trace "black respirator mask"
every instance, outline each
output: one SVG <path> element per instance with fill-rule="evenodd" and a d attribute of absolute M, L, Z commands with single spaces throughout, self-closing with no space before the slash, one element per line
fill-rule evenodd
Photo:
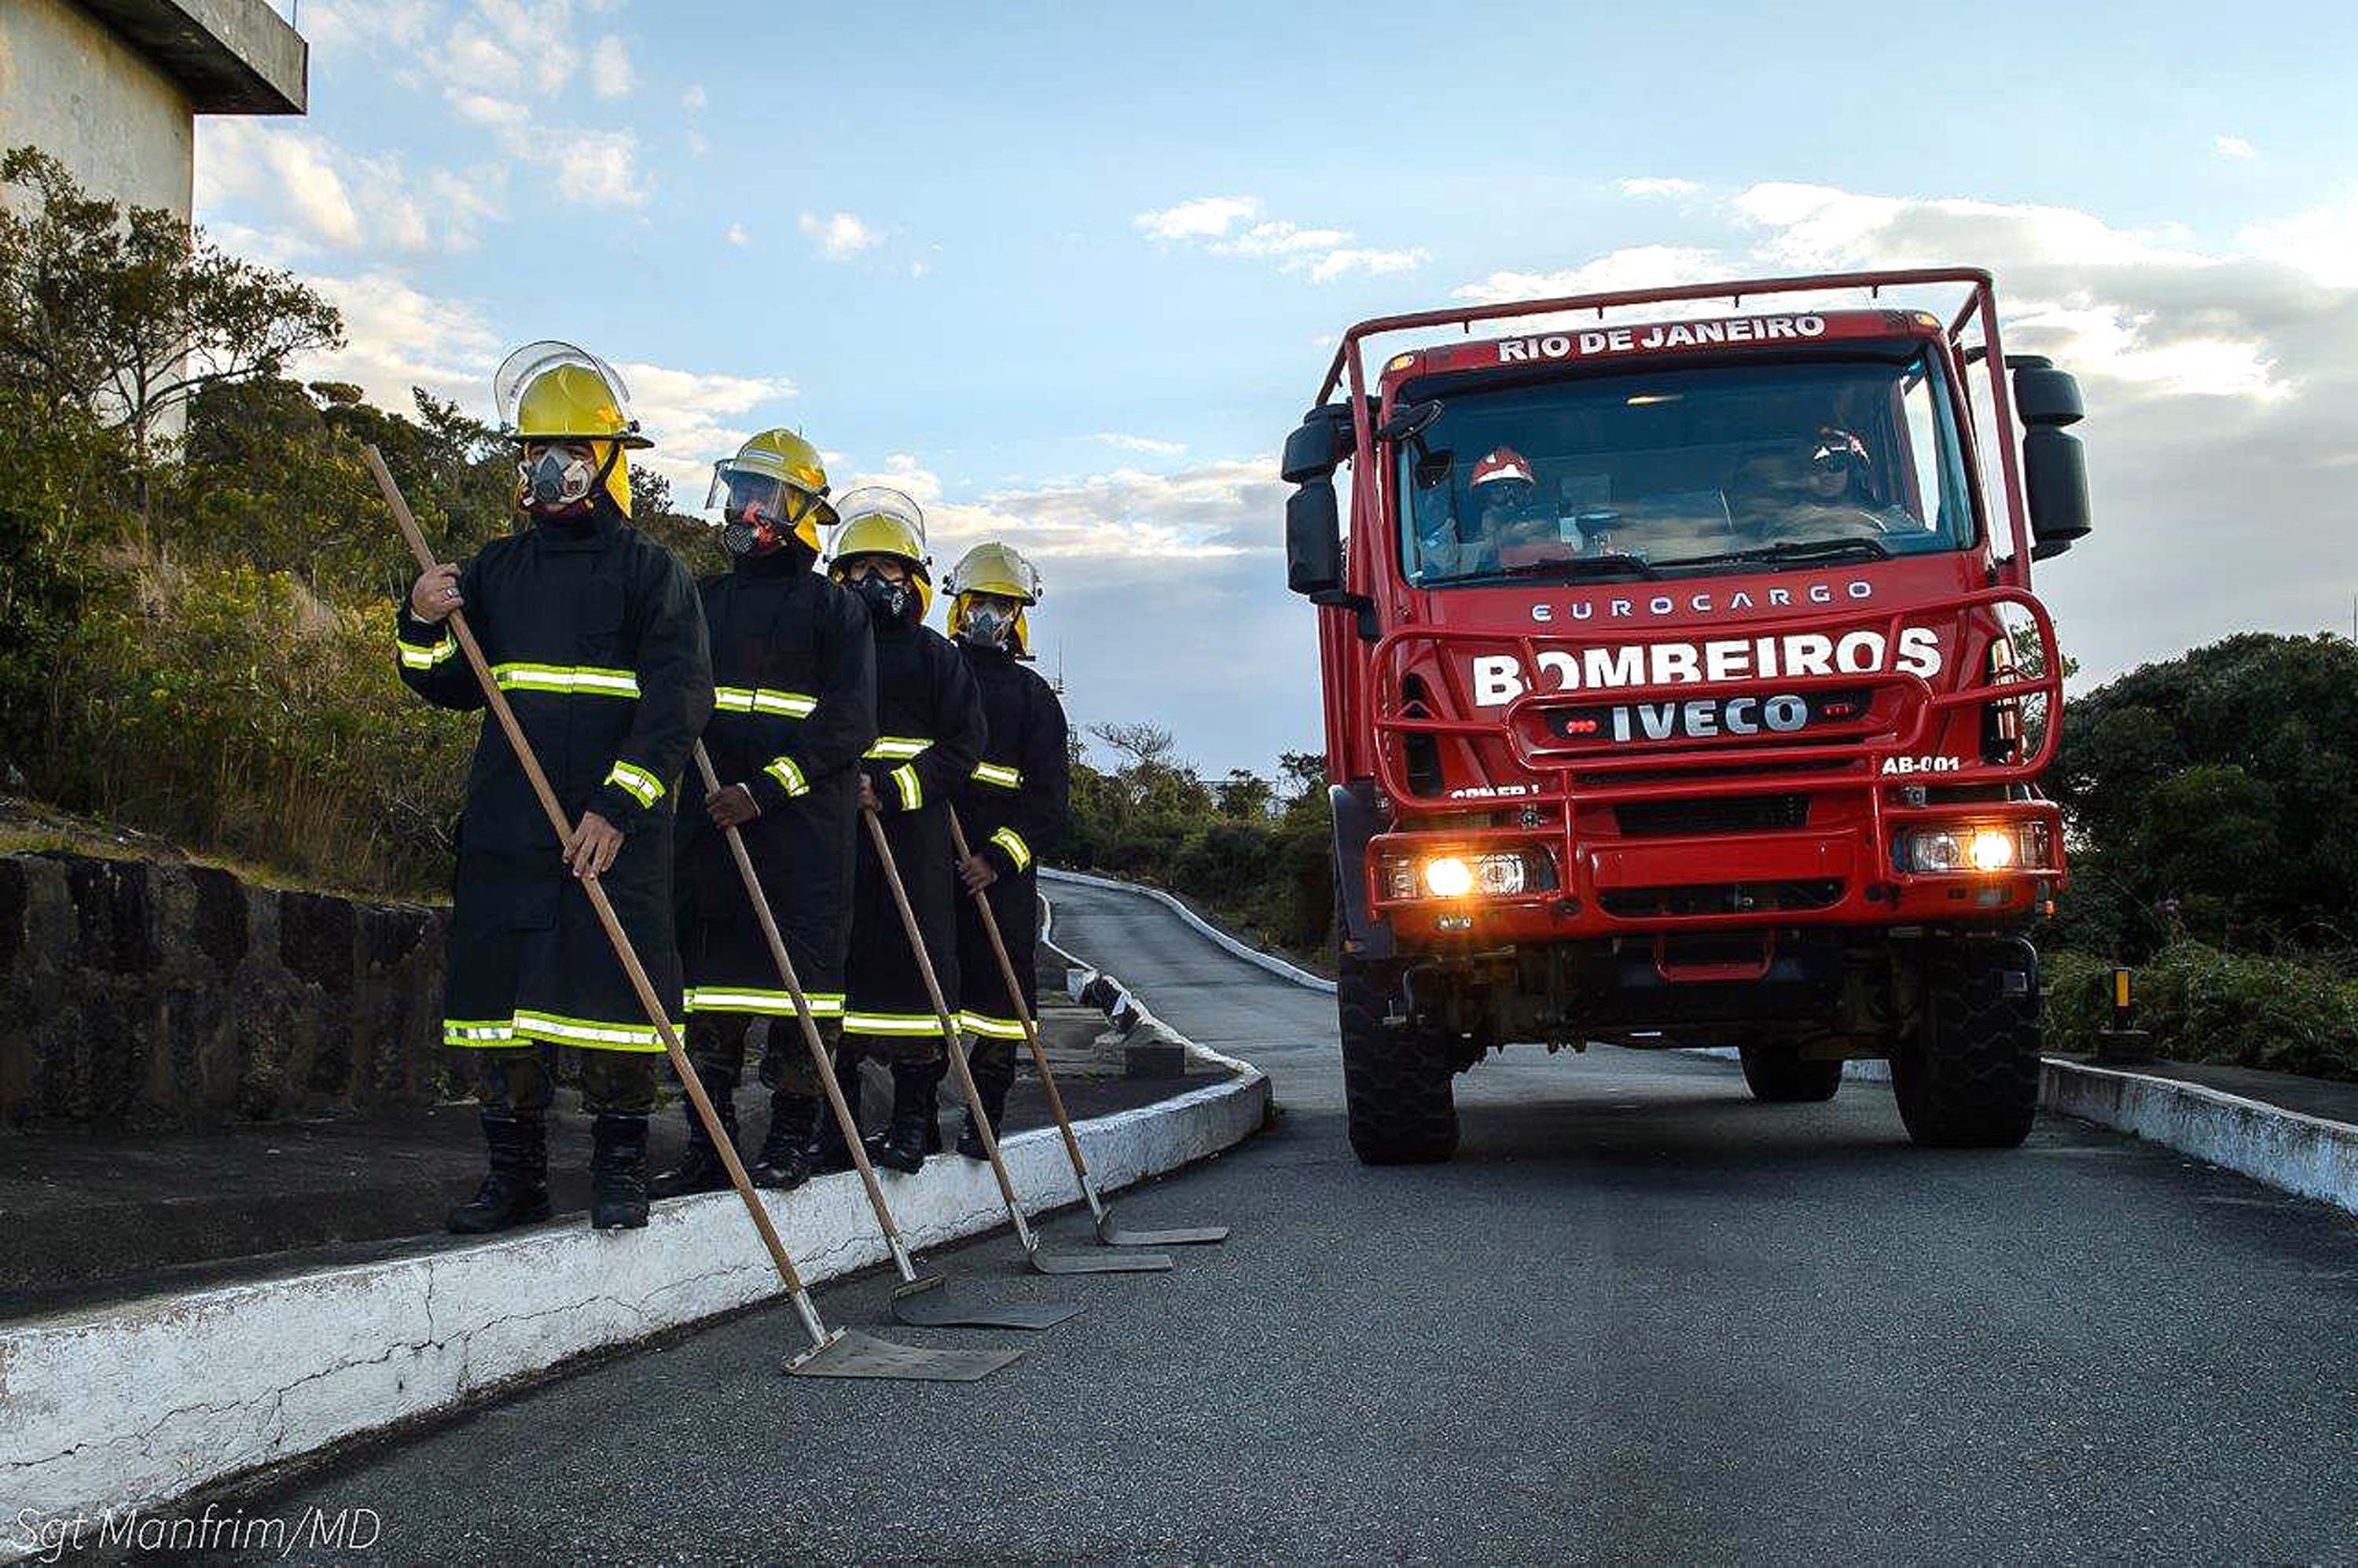
<path fill-rule="evenodd" d="M 855 592 L 869 608 L 872 617 L 881 622 L 902 620 L 917 600 L 915 583 L 907 579 L 895 583 L 871 569 L 850 585 Z"/>
<path fill-rule="evenodd" d="M 560 446 L 549 446 L 519 462 L 519 502 L 525 508 L 542 515 L 566 515 L 590 502 L 597 489 L 606 481 L 615 454 L 619 454 L 619 444 L 604 464 L 594 464 L 581 453 Z"/>

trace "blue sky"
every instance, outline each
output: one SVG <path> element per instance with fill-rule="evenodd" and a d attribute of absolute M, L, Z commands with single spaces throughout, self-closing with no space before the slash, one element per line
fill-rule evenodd
<path fill-rule="evenodd" d="M 481 407 L 501 348 L 535 336 L 568 336 L 626 365 L 664 467 L 682 481 L 753 427 L 796 423 L 831 454 L 838 479 L 895 478 L 928 506 L 943 557 L 991 532 L 1034 549 L 1050 587 L 1039 627 L 1080 719 L 1156 718 L 1211 773 L 1317 742 L 1309 617 L 1282 593 L 1271 452 L 1314 388 L 1329 335 L 1363 315 L 1590 284 L 1939 259 L 1995 267 L 2023 346 L 2058 352 L 2087 380 L 2102 535 L 2046 574 L 2071 648 L 2099 676 L 2243 625 L 2345 627 L 2357 573 L 2345 493 L 2358 457 L 2358 127 L 2345 80 L 2358 24 L 2338 7 L 2234 27 L 2213 7 L 2148 7 L 2134 25 L 2063 5 L 1851 13 L 1672 5 L 1603 19 L 1528 6 L 817 6 L 605 0 L 307 0 L 298 19 L 315 48 L 307 121 L 208 121 L 200 142 L 200 216 L 229 243 L 315 278 L 347 308 L 353 346 L 319 367 L 395 401 L 414 384 Z M 2253 563 L 2222 577 L 2222 537 Z"/>

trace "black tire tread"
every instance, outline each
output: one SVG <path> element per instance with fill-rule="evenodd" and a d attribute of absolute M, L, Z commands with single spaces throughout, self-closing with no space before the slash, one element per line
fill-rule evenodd
<path fill-rule="evenodd" d="M 2035 968 L 2026 995 L 2007 995 L 2003 976 L 2020 963 L 2002 942 L 1960 941 L 1931 956 L 1926 966 L 1926 1027 L 1892 1054 L 1893 1085 L 1899 1112 L 1913 1142 L 1936 1148 L 2013 1148 L 2026 1140 L 2037 1115 L 2041 1075 L 2040 1028 Z"/>
<path fill-rule="evenodd" d="M 1456 1149 L 1459 1133 L 1451 1069 L 1444 1040 L 1437 1031 L 1415 1026 L 1385 1027 L 1385 993 L 1369 967 L 1345 956 L 1338 967 L 1336 992 L 1349 1138 L 1355 1152 L 1363 1163 L 1378 1165 L 1438 1162 L 1449 1159 Z"/>

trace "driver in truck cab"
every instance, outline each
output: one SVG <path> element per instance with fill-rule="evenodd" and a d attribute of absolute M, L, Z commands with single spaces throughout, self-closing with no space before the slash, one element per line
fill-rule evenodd
<path fill-rule="evenodd" d="M 1418 548 L 1421 577 L 1465 577 L 1561 558 L 1580 553 L 1576 538 L 1567 542 L 1552 507 L 1544 503 L 1533 465 L 1516 449 L 1501 445 L 1476 462 L 1467 483 L 1467 500 L 1476 518 L 1471 538 L 1462 537 L 1445 485 L 1433 487 L 1430 503 L 1420 505 Z"/>

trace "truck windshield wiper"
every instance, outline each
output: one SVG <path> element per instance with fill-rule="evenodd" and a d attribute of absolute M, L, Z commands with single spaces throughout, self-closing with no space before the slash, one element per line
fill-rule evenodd
<path fill-rule="evenodd" d="M 1873 538 L 1861 536 L 1812 541 L 1782 541 L 1754 547 L 1656 563 L 1660 567 L 1680 568 L 1730 562 L 1761 561 L 1791 562 L 1840 559 L 1854 557 L 1873 559 L 1890 559 L 1890 550 Z"/>
<path fill-rule="evenodd" d="M 1453 580 L 1460 584 L 1525 579 L 1559 574 L 1569 579 L 1626 571 L 1649 579 L 1660 576 L 1653 565 L 1639 557 L 1619 553 L 1521 563 Z"/>

